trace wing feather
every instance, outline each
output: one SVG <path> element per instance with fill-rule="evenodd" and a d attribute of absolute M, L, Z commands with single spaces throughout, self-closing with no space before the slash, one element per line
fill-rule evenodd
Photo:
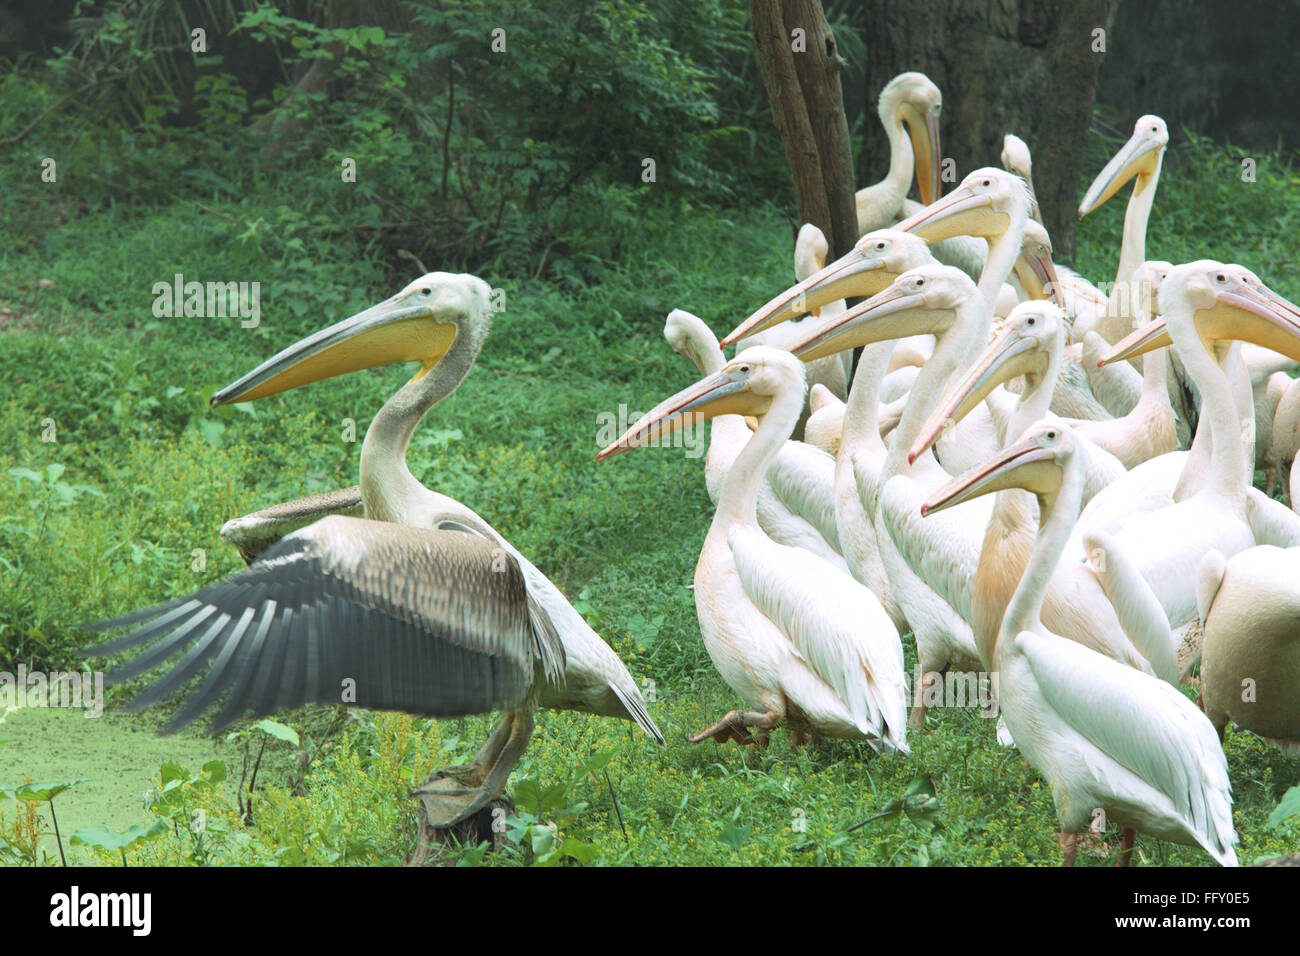
<path fill-rule="evenodd" d="M 906 476 L 896 476 L 886 483 L 880 494 L 881 515 L 895 547 L 911 569 L 963 619 L 970 621 L 974 581 L 984 534 L 991 513 L 992 497 L 978 499 L 923 517 L 920 508 L 927 495 L 920 485 Z"/>
<path fill-rule="evenodd" d="M 767 469 L 767 481 L 777 496 L 791 512 L 805 519 L 818 530 L 835 551 L 841 551 L 835 517 L 834 487 L 835 459 L 823 451 L 805 443 L 787 441 Z"/>
<path fill-rule="evenodd" d="M 112 683 L 141 674 L 181 655 L 163 675 L 130 704 L 134 709 L 150 706 L 172 695 L 204 672 L 168 728 L 177 729 L 222 700 L 214 733 L 248 709 L 258 716 L 309 702 L 338 704 L 345 679 L 355 680 L 357 705 L 434 716 L 458 716 L 519 704 L 531 688 L 537 667 L 558 675 L 564 668 L 564 648 L 553 626 L 530 599 L 521 566 L 488 539 L 455 531 L 421 529 L 343 516 L 330 516 L 289 534 L 265 551 L 247 570 L 180 600 L 94 627 L 101 629 L 120 622 L 144 623 L 132 633 L 85 652 L 97 656 L 157 642 L 109 676 Z"/>
<path fill-rule="evenodd" d="M 896 628 L 872 591 L 813 554 L 773 542 L 755 528 L 741 526 L 731 531 L 729 541 L 740 582 L 749 598 L 789 639 L 811 670 L 837 693 L 862 732 L 893 741 L 898 749 L 905 750 L 906 688 L 901 644 Z"/>
<path fill-rule="evenodd" d="M 1232 827 L 1230 789 L 1226 760 L 1212 724 L 1196 706 L 1171 685 L 1054 635 L 1025 631 L 1015 639 L 1046 699 L 1065 722 L 1110 758 L 1168 797 L 1173 806 L 1206 850 L 1221 860 L 1231 856 L 1236 837 Z"/>

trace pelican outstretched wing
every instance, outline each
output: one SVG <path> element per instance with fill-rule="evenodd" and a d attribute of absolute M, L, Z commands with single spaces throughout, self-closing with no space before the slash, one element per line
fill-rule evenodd
<path fill-rule="evenodd" d="M 203 677 L 168 725 L 169 732 L 195 719 L 216 702 L 224 701 L 212 728 L 217 733 L 248 710 L 258 716 L 310 702 L 402 711 L 429 716 L 459 716 L 519 704 L 531 689 L 539 666 L 547 680 L 563 680 L 564 650 L 552 627 L 539 627 L 520 566 L 508 552 L 480 536 L 453 530 L 429 530 L 335 515 L 291 533 L 264 551 L 248 569 L 193 594 L 90 628 L 103 631 L 134 624 L 141 625 L 127 635 L 83 652 L 100 658 L 145 645 L 149 647 L 107 676 L 112 683 L 139 676 L 182 655 L 166 674 L 131 702 L 128 709 L 139 710 L 173 695 L 202 673 Z"/>

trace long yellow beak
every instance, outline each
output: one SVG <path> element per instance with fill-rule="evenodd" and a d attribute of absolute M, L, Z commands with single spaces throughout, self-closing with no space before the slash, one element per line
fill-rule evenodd
<path fill-rule="evenodd" d="M 733 360 L 727 366 L 680 391 L 662 402 L 635 422 L 623 435 L 597 454 L 598 462 L 620 453 L 660 439 L 682 428 L 701 424 L 706 419 L 726 414 L 763 415 L 770 404 L 770 398 L 757 395 L 748 389 L 749 366 L 738 360 Z"/>
<path fill-rule="evenodd" d="M 940 179 L 940 156 L 939 109 L 928 110 L 923 118 L 919 110 L 909 105 L 903 108 L 903 116 L 907 124 L 914 153 L 915 175 L 922 204 L 928 206 L 939 198 L 941 186 Z"/>
<path fill-rule="evenodd" d="M 739 339 L 752 335 L 841 299 L 874 294 L 889 285 L 897 275 L 888 270 L 887 259 L 871 249 L 870 236 L 861 238 L 853 250 L 775 297 L 747 318 L 719 343 L 725 348 Z"/>
<path fill-rule="evenodd" d="M 896 283 L 854 307 L 828 319 L 800 342 L 790 347 L 792 353 L 805 362 L 869 344 L 919 333 L 916 324 L 925 310 L 925 298 Z"/>
<path fill-rule="evenodd" d="M 920 507 L 923 517 L 985 495 L 1010 488 L 1022 488 L 1037 494 L 1050 494 L 1059 486 L 1062 470 L 1053 460 L 1055 451 L 1042 445 L 1043 437 L 1054 433 L 1041 428 L 1034 428 L 1021 439 L 1004 449 L 987 462 L 973 468 L 942 486 Z"/>
<path fill-rule="evenodd" d="M 1132 136 L 1100 172 L 1087 191 L 1080 205 L 1078 215 L 1082 218 L 1106 202 L 1129 181 L 1139 175 L 1151 175 L 1158 169 L 1165 144 L 1144 126 Z"/>
<path fill-rule="evenodd" d="M 1169 333 L 1167 325 L 1163 318 L 1158 317 L 1123 338 L 1098 360 L 1098 368 L 1117 362 L 1137 357 L 1151 351 L 1172 345 L 1172 338 Z"/>
<path fill-rule="evenodd" d="M 395 363 L 415 361 L 421 364 L 421 375 L 435 366 L 452 346 L 458 328 L 435 311 L 437 297 L 402 293 L 315 333 L 288 347 L 212 396 L 211 406 L 251 401 L 334 376 Z"/>
<path fill-rule="evenodd" d="M 976 192 L 965 186 L 960 186 L 952 192 L 892 227 L 900 231 L 909 232 L 930 243 L 962 235 L 983 236 L 1001 235 L 1009 226 L 1008 216 L 994 212 L 992 195 Z"/>
<path fill-rule="evenodd" d="M 1229 339 L 1248 341 L 1283 354 L 1296 361 L 1300 361 L 1300 308 L 1261 284 L 1257 286 L 1243 282 L 1219 294 L 1219 305 L 1209 310 L 1207 315 L 1197 314 L 1197 325 L 1202 337 L 1216 340 Z"/>
<path fill-rule="evenodd" d="M 963 378 L 947 390 L 935 410 L 927 420 L 908 454 L 909 465 L 927 451 L 941 436 L 986 399 L 996 386 L 1026 373 L 1041 372 L 1047 361 L 1036 338 L 1025 334 L 1018 325 L 1006 331 L 986 349 Z"/>
<path fill-rule="evenodd" d="M 1225 340 L 1248 341 L 1300 361 L 1300 308 L 1266 286 L 1237 283 L 1231 289 L 1219 292 L 1215 306 L 1195 312 L 1196 326 L 1202 340 L 1207 343 Z M 1157 318 L 1124 338 L 1098 360 L 1099 367 L 1139 356 L 1155 349 L 1172 345 L 1172 339 L 1164 318 Z"/>

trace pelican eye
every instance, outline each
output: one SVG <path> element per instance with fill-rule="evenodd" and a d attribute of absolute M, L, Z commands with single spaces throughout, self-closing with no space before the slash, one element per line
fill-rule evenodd
<path fill-rule="evenodd" d="M 1050 431 L 1046 433 L 1046 437 L 1050 440 L 1054 440 L 1058 437 L 1056 431 Z"/>
<path fill-rule="evenodd" d="M 1226 282 L 1226 276 L 1222 273 L 1218 273 L 1215 278 L 1217 282 L 1221 283 L 1221 284 Z"/>
<path fill-rule="evenodd" d="M 987 187 L 991 185 L 991 180 L 989 179 L 985 179 L 981 182 L 983 186 Z"/>
<path fill-rule="evenodd" d="M 432 290 L 428 287 L 420 289 L 420 294 L 426 296 L 432 295 Z"/>
<path fill-rule="evenodd" d="M 876 243 L 875 248 L 882 250 L 886 248 L 888 244 L 882 240 Z"/>
<path fill-rule="evenodd" d="M 750 370 L 750 365 L 743 365 L 739 367 L 738 371 L 742 373 L 748 373 Z"/>

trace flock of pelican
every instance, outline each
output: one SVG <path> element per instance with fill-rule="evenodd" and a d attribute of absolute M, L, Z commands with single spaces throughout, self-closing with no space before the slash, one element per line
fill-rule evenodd
<path fill-rule="evenodd" d="M 1252 487 L 1256 467 L 1296 499 L 1300 390 L 1287 373 L 1300 365 L 1300 311 L 1244 267 L 1205 259 L 1178 265 L 1146 258 L 1146 234 L 1169 134 L 1162 119 L 1147 115 L 1083 196 L 1082 217 L 1132 184 L 1111 292 L 1056 264 L 1038 210 L 1027 144 L 1008 134 L 1000 168 L 979 169 L 941 196 L 938 88 L 921 73 L 902 74 L 883 90 L 878 108 L 893 151 L 887 178 L 856 196 L 861 238 L 849 254 L 828 264 L 825 237 L 805 224 L 795 245 L 796 281 L 719 340 L 703 319 L 676 309 L 663 333 L 701 378 L 657 405 L 597 456 L 602 460 L 712 418 L 704 478 L 715 510 L 693 575 L 703 646 L 742 705 L 690 739 L 760 743 L 782 724 L 801 742 L 817 735 L 861 741 L 878 751 L 903 753 L 943 695 L 945 670 L 985 674 L 996 691 L 1000 742 L 1016 747 L 1052 788 L 1064 863 L 1074 863 L 1080 833 L 1101 814 L 1124 827 L 1118 862 L 1127 865 L 1137 832 L 1202 849 L 1220 864 L 1236 864 L 1230 785 L 1222 742 L 1229 721 L 1292 753 L 1300 749 L 1300 515 Z M 353 370 L 418 361 L 420 372 L 377 413 L 362 444 L 359 487 L 276 506 L 231 522 L 222 530 L 251 563 L 246 571 L 187 596 L 96 627 L 135 629 L 90 653 L 100 656 L 149 645 L 109 677 L 133 678 L 180 657 L 132 706 L 158 703 L 203 674 L 171 722 L 179 727 L 222 700 L 214 725 L 315 701 L 440 716 L 505 711 L 503 720 L 470 764 L 437 772 L 418 791 L 431 827 L 458 824 L 499 794 L 528 740 L 539 705 L 627 718 L 664 743 L 628 670 L 553 584 L 471 508 L 422 486 L 405 464 L 413 429 L 468 373 L 488 331 L 488 286 L 473 276 L 430 273 L 387 300 L 288 347 L 212 397 L 213 404 L 252 401 Z M 903 637 L 914 639 L 919 673 L 913 686 L 904 671 Z M 1199 681 L 1199 707 L 1179 688 Z M 906 200 L 915 177 L 922 205 Z"/>

